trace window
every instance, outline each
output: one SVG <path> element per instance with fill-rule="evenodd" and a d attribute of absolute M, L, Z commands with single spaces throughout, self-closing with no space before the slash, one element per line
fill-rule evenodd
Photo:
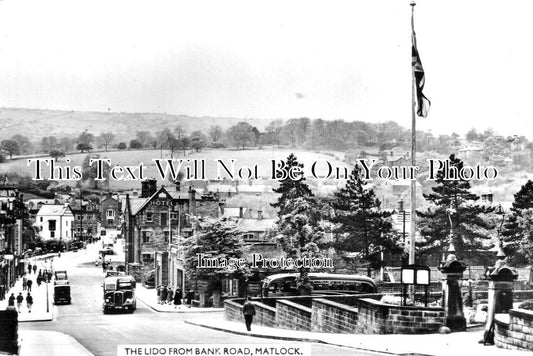
<path fill-rule="evenodd" d="M 51 231 L 55 231 L 56 229 L 56 220 L 49 220 L 48 223 L 48 230 Z"/>
<path fill-rule="evenodd" d="M 115 211 L 112 209 L 107 209 L 106 212 L 106 217 L 109 218 L 114 218 L 115 214 Z"/>
<path fill-rule="evenodd" d="M 168 224 L 168 213 L 162 213 L 160 214 L 161 222 L 161 226 L 167 226 Z"/>
<path fill-rule="evenodd" d="M 40 222 L 43 222 L 43 217 L 40 217 Z"/>
<path fill-rule="evenodd" d="M 167 242 L 169 241 L 169 231 L 164 231 L 164 241 Z"/>
<path fill-rule="evenodd" d="M 246 240 L 250 240 L 255 238 L 255 235 L 252 233 L 246 233 L 248 234 L 244 234 L 243 237 Z"/>
<path fill-rule="evenodd" d="M 143 263 L 148 263 L 152 262 L 153 258 L 152 257 L 152 253 L 142 253 L 142 259 Z"/>
<path fill-rule="evenodd" d="M 82 215 L 77 215 L 77 220 L 82 220 Z"/>
<path fill-rule="evenodd" d="M 143 231 L 141 232 L 142 238 L 142 243 L 146 243 L 150 242 L 151 232 L 152 231 Z"/>
<path fill-rule="evenodd" d="M 146 222 L 152 222 L 153 220 L 153 214 L 154 216 L 153 212 L 147 212 L 146 215 Z"/>
<path fill-rule="evenodd" d="M 178 215 L 177 213 L 172 213 L 171 212 L 170 217 L 172 220 L 176 220 Z"/>
<path fill-rule="evenodd" d="M 51 238 L 55 238 L 55 231 L 50 231 L 50 236 Z"/>

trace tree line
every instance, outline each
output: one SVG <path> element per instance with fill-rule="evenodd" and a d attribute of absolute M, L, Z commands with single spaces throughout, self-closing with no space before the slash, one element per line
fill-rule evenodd
<path fill-rule="evenodd" d="M 172 155 L 189 150 L 199 151 L 206 147 L 217 148 L 233 148 L 244 149 L 248 147 L 275 146 L 279 147 L 284 146 L 313 149 L 351 150 L 355 147 L 376 147 L 383 150 L 402 145 L 410 145 L 411 131 L 392 121 L 381 123 L 371 123 L 360 121 L 329 120 L 302 118 L 297 118 L 284 121 L 280 119 L 273 120 L 262 130 L 243 121 L 225 129 L 218 125 L 212 125 L 206 132 L 196 130 L 189 133 L 180 125 L 165 128 L 155 132 L 144 130 L 138 131 L 128 140 L 119 140 L 117 134 L 109 131 L 96 135 L 86 130 L 75 136 L 43 136 L 38 143 L 23 135 L 17 134 L 0 142 L 1 151 L 11 158 L 17 155 L 44 153 L 57 157 L 73 151 L 88 152 L 94 149 L 159 149 L 170 150 Z M 526 137 L 517 135 L 504 137 L 490 129 L 480 132 L 473 128 L 465 136 L 467 141 L 483 148 L 483 158 L 492 163 L 498 163 L 508 157 L 512 152 L 529 150 L 530 155 L 513 155 L 518 165 L 529 165 L 533 145 Z M 449 135 L 434 135 L 430 132 L 417 131 L 417 151 L 422 152 L 434 152 L 445 154 L 456 151 L 461 145 L 460 135 L 453 133 Z"/>

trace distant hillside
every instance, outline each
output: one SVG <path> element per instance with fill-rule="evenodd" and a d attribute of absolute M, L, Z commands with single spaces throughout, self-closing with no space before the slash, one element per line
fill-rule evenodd
<path fill-rule="evenodd" d="M 241 121 L 246 121 L 261 130 L 272 120 L 254 119 L 206 117 L 194 117 L 183 115 L 173 115 L 153 113 L 82 112 L 76 111 L 69 111 L 11 108 L 0 108 L 0 139 L 17 134 L 23 134 L 34 140 L 39 139 L 43 136 L 53 135 L 78 134 L 86 129 L 96 135 L 102 132 L 110 131 L 116 134 L 119 139 L 133 137 L 136 131 L 146 130 L 154 132 L 167 127 L 183 126 L 189 133 L 195 130 L 207 131 L 211 125 L 216 124 L 225 129 Z"/>

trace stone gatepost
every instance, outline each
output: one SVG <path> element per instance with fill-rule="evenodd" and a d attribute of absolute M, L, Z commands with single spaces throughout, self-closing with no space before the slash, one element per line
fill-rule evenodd
<path fill-rule="evenodd" d="M 513 306 L 513 285 L 518 276 L 516 271 L 508 267 L 505 259 L 501 259 L 495 262 L 495 266 L 487 271 L 486 276 L 489 280 L 488 295 L 488 304 L 487 321 L 482 342 L 486 345 L 494 345 L 494 322 L 495 314 L 500 313 L 508 313 Z"/>
<path fill-rule="evenodd" d="M 442 279 L 442 283 L 443 307 L 445 311 L 445 322 L 447 327 L 452 331 L 466 331 L 466 320 L 464 316 L 463 309 L 461 286 L 461 282 L 463 278 L 463 273 L 467 266 L 462 262 L 458 261 L 455 255 L 450 254 L 446 261 L 442 262 L 439 268 L 443 276 Z"/>

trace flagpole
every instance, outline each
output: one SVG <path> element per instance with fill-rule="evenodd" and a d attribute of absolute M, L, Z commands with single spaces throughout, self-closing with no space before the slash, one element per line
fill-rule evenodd
<path fill-rule="evenodd" d="M 411 217 L 410 232 L 409 259 L 409 264 L 415 264 L 415 245 L 416 223 L 416 180 L 414 177 L 411 181 L 411 206 L 410 213 Z M 411 145 L 411 163 L 412 167 L 416 167 L 416 109 L 415 111 L 416 101 L 415 97 L 416 93 L 415 72 L 414 73 L 415 68 L 412 63 L 412 101 L 411 105 L 412 111 L 412 122 Z M 410 4 L 412 10 L 411 17 L 412 34 L 414 34 L 414 8 L 416 4 L 413 0 Z M 413 35 L 411 40 L 414 41 Z M 411 46 L 415 46 L 413 42 Z"/>

